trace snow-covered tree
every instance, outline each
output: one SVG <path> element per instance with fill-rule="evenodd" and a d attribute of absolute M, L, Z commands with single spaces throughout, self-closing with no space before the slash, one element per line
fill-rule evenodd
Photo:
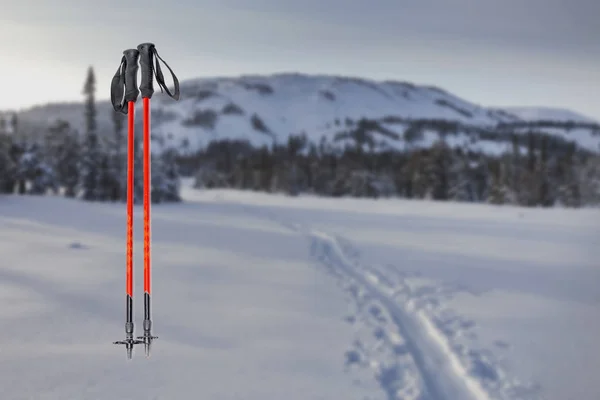
<path fill-rule="evenodd" d="M 426 161 L 424 174 L 427 181 L 427 193 L 426 197 L 438 200 L 447 200 L 449 197 L 449 174 L 452 161 L 450 149 L 444 141 L 441 139 L 434 144 L 434 145 L 430 150 Z"/>
<path fill-rule="evenodd" d="M 102 150 L 97 131 L 96 112 L 95 98 L 96 82 L 95 75 L 92 67 L 89 67 L 88 72 L 83 91 L 86 98 L 85 103 L 85 119 L 86 131 L 84 137 L 82 158 L 81 158 L 82 188 L 83 192 L 82 196 L 84 200 L 93 201 L 103 198 L 102 189 L 99 184 L 100 169 L 100 165 L 102 161 Z"/>
<path fill-rule="evenodd" d="M 13 193 L 16 177 L 17 166 L 11 156 L 11 149 L 13 144 L 10 136 L 4 133 L 0 133 L 0 193 Z"/>
<path fill-rule="evenodd" d="M 46 161 L 54 172 L 57 184 L 64 188 L 64 193 L 66 197 L 76 197 L 77 191 L 80 175 L 79 170 L 79 159 L 81 155 L 81 151 L 78 133 L 70 127 L 69 123 L 65 121 L 59 120 L 48 129 L 48 133 L 45 140 L 45 149 Z"/>
<path fill-rule="evenodd" d="M 28 184 L 27 194 L 41 195 L 46 194 L 49 189 L 58 192 L 58 183 L 54 172 L 49 164 L 45 159 L 42 147 L 36 143 L 34 143 L 26 149 L 20 160 L 19 172 Z"/>
<path fill-rule="evenodd" d="M 142 128 L 141 124 L 136 124 L 135 131 L 136 133 L 134 139 L 134 175 L 133 196 L 135 204 L 139 204 L 143 203 L 144 184 L 143 177 L 143 149 L 142 132 Z"/>
<path fill-rule="evenodd" d="M 124 131 L 125 117 L 122 113 L 118 113 L 111 109 L 110 111 L 113 123 L 113 137 L 110 142 L 109 153 L 111 169 L 111 173 L 114 178 L 113 186 L 110 195 L 111 199 L 125 201 L 126 199 L 127 175 L 127 139 Z"/>
<path fill-rule="evenodd" d="M 460 152 L 455 152 L 452 157 L 448 173 L 448 199 L 454 201 L 473 201 L 473 190 L 471 182 L 469 180 L 469 176 L 468 165 L 463 154 Z"/>
<path fill-rule="evenodd" d="M 600 205 L 600 156 L 595 155 L 590 157 L 584 162 L 582 164 L 579 170 L 578 176 L 578 180 L 580 184 L 580 193 L 582 204 L 596 206 Z"/>
<path fill-rule="evenodd" d="M 101 155 L 100 147 L 98 140 L 97 134 L 93 133 L 89 134 L 86 134 L 83 144 L 83 152 L 81 162 L 82 188 L 83 192 L 82 196 L 84 200 L 93 201 L 99 200 L 102 194 L 98 181 L 100 171 Z"/>
<path fill-rule="evenodd" d="M 152 167 L 151 172 L 151 183 L 152 187 L 151 194 L 151 203 L 177 202 L 181 201 L 180 192 L 180 188 L 181 184 L 180 179 L 179 169 L 177 165 L 177 160 L 178 152 L 173 146 L 165 147 L 161 136 L 158 136 L 156 141 L 159 146 L 158 150 L 153 156 L 151 162 Z"/>
<path fill-rule="evenodd" d="M 540 156 L 536 166 L 536 178 L 538 189 L 537 204 L 547 207 L 553 205 L 555 201 L 554 191 L 551 184 L 551 179 L 549 171 L 549 162 L 550 164 L 548 149 L 548 139 L 546 135 L 541 136 L 540 151 Z"/>
<path fill-rule="evenodd" d="M 487 202 L 493 204 L 509 204 L 513 201 L 513 197 L 507 183 L 506 172 L 501 161 L 492 161 L 489 166 L 491 182 L 490 183 L 487 195 Z"/>

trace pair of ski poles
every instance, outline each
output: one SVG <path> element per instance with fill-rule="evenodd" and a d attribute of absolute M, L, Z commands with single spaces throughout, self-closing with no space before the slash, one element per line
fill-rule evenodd
<path fill-rule="evenodd" d="M 162 91 L 166 93 L 175 100 L 179 99 L 179 82 L 171 69 L 158 54 L 154 43 L 142 43 L 135 49 L 128 49 L 124 51 L 119 67 L 111 82 L 111 100 L 114 110 L 128 115 L 128 128 L 127 177 L 127 224 L 126 255 L 126 305 L 125 340 L 117 341 L 112 343 L 125 345 L 128 359 L 132 358 L 134 344 L 144 344 L 146 357 L 150 357 L 151 342 L 158 337 L 152 335 L 151 302 L 151 266 L 150 259 L 151 253 L 150 244 L 151 240 L 150 217 L 151 158 L 150 147 L 150 100 L 154 92 L 153 81 L 154 75 Z M 143 196 L 144 226 L 144 305 L 143 336 L 134 337 L 133 306 L 133 201 L 134 179 L 134 119 L 135 104 L 141 92 L 143 103 Z M 167 88 L 158 60 L 162 61 L 171 73 L 174 83 L 174 94 Z M 141 82 L 138 89 L 137 80 L 137 75 L 141 65 Z"/>

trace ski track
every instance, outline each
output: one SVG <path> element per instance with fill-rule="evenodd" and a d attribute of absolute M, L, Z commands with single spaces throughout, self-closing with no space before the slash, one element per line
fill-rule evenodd
<path fill-rule="evenodd" d="M 508 376 L 503 370 L 501 360 L 487 349 L 474 349 L 469 347 L 468 340 L 477 337 L 473 330 L 475 322 L 463 318 L 444 306 L 444 300 L 467 288 L 438 284 L 421 284 L 409 283 L 409 277 L 394 265 L 371 265 L 360 262 L 360 251 L 345 238 L 281 219 L 269 212 L 240 204 L 248 213 L 268 219 L 309 239 L 311 257 L 329 273 L 347 293 L 356 311 L 356 315 L 345 317 L 348 323 L 363 325 L 358 327 L 356 334 L 364 337 L 366 327 L 377 343 L 369 348 L 366 338 L 358 338 L 346 355 L 347 367 L 354 365 L 375 370 L 375 377 L 388 400 L 526 400 L 540 399 L 540 388 L 537 384 L 522 382 Z M 502 341 L 498 341 L 500 351 L 506 347 Z"/>
<path fill-rule="evenodd" d="M 424 386 L 425 398 L 438 400 L 447 399 L 483 400 L 490 399 L 480 385 L 468 376 L 458 361 L 444 344 L 441 335 L 435 335 L 431 325 L 425 323 L 426 319 L 418 312 L 410 312 L 409 308 L 412 304 L 408 302 L 404 308 L 390 297 L 391 293 L 386 291 L 384 286 L 378 286 L 379 281 L 375 274 L 363 273 L 354 268 L 351 261 L 346 258 L 340 246 L 335 238 L 323 232 L 313 231 L 310 234 L 312 241 L 311 247 L 312 255 L 331 267 L 341 272 L 342 276 L 355 282 L 385 309 L 390 316 L 405 341 L 407 350 L 411 355 L 418 370 Z M 376 317 L 382 315 L 379 306 L 372 306 L 369 311 Z M 390 397 L 395 394 L 387 392 Z"/>

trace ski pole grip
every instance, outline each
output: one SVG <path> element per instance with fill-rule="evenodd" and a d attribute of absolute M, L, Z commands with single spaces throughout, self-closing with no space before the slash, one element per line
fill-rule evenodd
<path fill-rule="evenodd" d="M 137 74 L 139 69 L 138 62 L 139 57 L 139 53 L 137 49 L 128 49 L 123 52 L 124 56 L 126 60 L 125 77 L 125 89 L 124 100 L 125 104 L 131 101 L 135 102 L 140 94 L 137 83 Z"/>
<path fill-rule="evenodd" d="M 154 92 L 153 83 L 153 58 L 155 47 L 154 43 L 143 43 L 137 46 L 140 55 L 141 75 L 141 80 L 140 89 L 142 98 L 151 98 Z"/>

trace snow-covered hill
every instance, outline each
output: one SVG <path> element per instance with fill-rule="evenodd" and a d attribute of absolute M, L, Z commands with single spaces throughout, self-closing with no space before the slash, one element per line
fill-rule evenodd
<path fill-rule="evenodd" d="M 504 110 L 526 121 L 537 121 L 541 120 L 550 121 L 572 121 L 576 122 L 596 124 L 600 122 L 589 117 L 573 111 L 565 109 L 549 107 L 506 107 Z"/>
<path fill-rule="evenodd" d="M 182 96 L 178 103 L 158 92 L 153 99 L 153 115 L 152 120 L 154 133 L 163 133 L 176 146 L 186 143 L 189 149 L 201 147 L 216 139 L 245 139 L 256 145 L 270 144 L 274 141 L 286 141 L 289 134 L 305 133 L 310 140 L 318 141 L 324 136 L 331 140 L 337 137 L 340 144 L 344 144 L 343 133 L 364 118 L 378 121 L 386 134 L 377 135 L 376 140 L 380 146 L 402 148 L 407 145 L 403 134 L 415 119 L 442 120 L 452 122 L 450 144 L 486 152 L 502 152 L 509 144 L 501 140 L 493 140 L 476 132 L 479 128 L 494 129 L 499 124 L 529 121 L 536 116 L 564 121 L 570 120 L 573 113 L 566 111 L 525 112 L 518 108 L 515 112 L 484 107 L 465 100 L 436 87 L 415 85 L 407 82 L 381 81 L 333 76 L 286 73 L 263 76 L 250 76 L 195 79 L 181 82 Z M 60 117 L 81 130 L 83 126 L 83 105 L 70 103 L 40 106 L 21 112 L 22 125 L 28 130 L 45 125 Z M 570 130 L 564 129 L 558 134 L 596 152 L 600 144 L 600 125 L 593 125 L 574 135 L 569 135 Z M 429 146 L 438 136 L 437 130 L 428 127 L 410 145 L 415 146 Z M 104 102 L 99 105 L 100 129 L 111 130 L 111 111 L 110 103 Z"/>

